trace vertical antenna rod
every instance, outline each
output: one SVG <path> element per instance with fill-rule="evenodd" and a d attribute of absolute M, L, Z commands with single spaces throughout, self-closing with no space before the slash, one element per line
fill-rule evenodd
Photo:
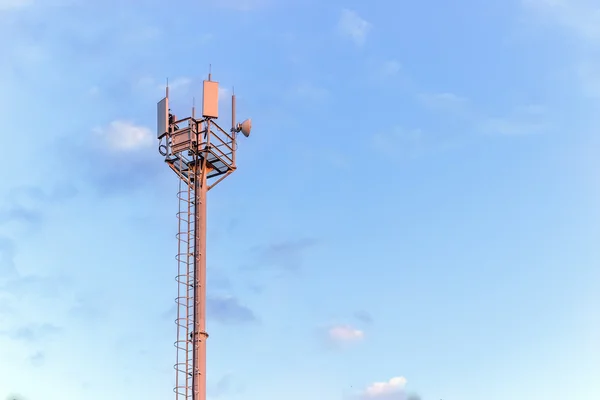
<path fill-rule="evenodd" d="M 235 90 L 236 89 L 232 88 L 232 126 L 231 124 L 232 133 L 235 133 L 236 117 L 236 103 Z"/>
<path fill-rule="evenodd" d="M 236 140 L 236 103 L 235 90 L 236 89 L 232 88 L 232 118 L 231 125 L 232 145 L 235 150 L 236 145 L 237 147 Z M 234 167 L 235 167 L 236 163 L 235 151 L 233 151 L 232 155 L 232 159 Z"/>

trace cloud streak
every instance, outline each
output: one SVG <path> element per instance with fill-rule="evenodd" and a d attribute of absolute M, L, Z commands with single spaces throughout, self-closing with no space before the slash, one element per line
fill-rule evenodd
<path fill-rule="evenodd" d="M 397 127 L 388 131 L 375 134 L 373 138 L 373 146 L 382 153 L 390 156 L 416 158 L 426 153 L 454 147 L 453 142 L 459 141 L 468 131 L 477 134 L 512 136 L 519 135 L 527 135 L 544 133 L 550 130 L 551 126 L 547 123 L 547 115 L 544 107 L 537 104 L 531 104 L 514 108 L 507 112 L 496 115 L 490 115 L 477 109 L 468 98 L 449 92 L 441 92 L 439 93 L 421 93 L 416 96 L 417 102 L 426 109 L 453 122 L 461 123 L 464 133 L 452 134 L 455 130 L 447 132 L 426 132 L 421 129 L 406 129 Z"/>
<path fill-rule="evenodd" d="M 283 241 L 261 246 L 257 246 L 251 250 L 256 256 L 255 268 L 273 268 L 288 271 L 297 271 L 301 268 L 305 251 L 317 244 L 317 240 L 309 238 L 303 238 L 305 239 Z"/>
<path fill-rule="evenodd" d="M 329 328 L 327 332 L 329 338 L 333 343 L 340 344 L 350 344 L 359 342 L 365 339 L 365 335 L 364 331 L 355 328 L 348 325 L 337 325 Z"/>
<path fill-rule="evenodd" d="M 0 224 L 5 224 L 14 222 L 32 224 L 38 224 L 42 222 L 43 218 L 43 209 L 51 205 L 59 204 L 74 197 L 78 192 L 77 188 L 69 184 L 58 184 L 48 190 L 42 189 L 41 187 L 29 186 L 16 187 L 9 191 L 6 202 L 0 208 Z"/>
<path fill-rule="evenodd" d="M 244 387 L 240 383 L 236 381 L 231 373 L 227 373 L 216 382 L 208 387 L 208 393 L 209 397 L 216 398 L 221 398 L 226 397 L 231 394 L 238 394 L 244 392 Z"/>
<path fill-rule="evenodd" d="M 5 273 L 0 273 L 0 277 L 3 275 L 7 276 L 12 274 L 16 272 L 15 269 L 14 256 L 15 258 L 15 247 L 14 243 L 11 239 L 4 237 L 0 236 L 0 271 Z"/>
<path fill-rule="evenodd" d="M 33 5 L 33 0 L 0 0 L 0 12 L 5 11 L 15 10 L 25 8 L 29 6 Z"/>
<path fill-rule="evenodd" d="M 364 19 L 355 11 L 347 9 L 343 9 L 340 15 L 337 27 L 339 34 L 350 39 L 358 46 L 363 46 L 372 27 L 370 23 Z"/>
<path fill-rule="evenodd" d="M 600 99 L 600 74 L 597 72 L 600 66 L 600 54 L 597 49 L 600 42 L 600 7 L 597 2 L 586 0 L 522 0 L 521 4 L 527 13 L 527 24 L 533 18 L 539 21 L 550 30 L 559 32 L 569 39 L 573 46 L 566 53 L 567 57 L 573 57 L 569 62 L 573 66 L 569 73 L 574 80 L 578 82 L 580 91 L 583 96 L 596 100 Z M 561 58 L 565 58 L 564 54 Z"/>
<path fill-rule="evenodd" d="M 12 331 L 8 331 L 1 332 L 7 335 L 13 339 L 19 340 L 27 342 L 36 342 L 54 335 L 62 331 L 62 329 L 52 324 L 47 323 L 40 325 L 33 325 L 23 326 Z"/>
<path fill-rule="evenodd" d="M 128 152 L 135 151 L 139 149 L 151 147 L 154 141 L 154 138 L 150 129 L 146 127 L 137 125 L 130 121 L 116 120 L 109 123 L 108 126 L 94 129 L 94 133 L 105 143 L 109 150 L 119 152 Z"/>
<path fill-rule="evenodd" d="M 244 324 L 257 322 L 258 319 L 252 310 L 246 306 L 241 304 L 237 298 L 230 296 L 207 296 L 207 317 L 223 324 Z"/>
<path fill-rule="evenodd" d="M 262 8 L 270 4 L 274 0 L 221 0 L 216 3 L 221 7 L 231 9 L 237 11 L 247 12 Z"/>
<path fill-rule="evenodd" d="M 115 120 L 105 126 L 94 129 L 84 142 L 70 145 L 69 151 L 80 156 L 81 163 L 77 172 L 81 174 L 81 182 L 90 184 L 101 196 L 109 196 L 129 194 L 149 185 L 156 184 L 161 173 L 166 173 L 167 169 L 161 161 L 161 156 L 153 145 L 159 146 L 150 129 L 126 120 Z M 71 169 L 70 165 L 64 164 L 65 168 Z"/>
<path fill-rule="evenodd" d="M 360 321 L 366 324 L 370 324 L 374 322 L 372 315 L 366 311 L 362 310 L 354 312 L 354 317 Z"/>
<path fill-rule="evenodd" d="M 466 98 L 450 92 L 443 92 L 439 93 L 421 93 L 417 95 L 418 101 L 427 108 L 440 111 L 458 113 L 466 112 L 469 105 L 468 101 Z"/>
<path fill-rule="evenodd" d="M 522 0 L 523 6 L 527 9 L 534 12 L 539 16 L 545 18 L 551 22 L 557 24 L 578 37 L 590 41 L 600 41 L 600 7 L 594 2 L 583 0 Z"/>

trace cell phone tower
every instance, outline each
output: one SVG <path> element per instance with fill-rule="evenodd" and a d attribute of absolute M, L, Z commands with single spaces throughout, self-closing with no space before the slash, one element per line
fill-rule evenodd
<path fill-rule="evenodd" d="M 178 243 L 177 261 L 178 265 L 177 281 L 178 291 L 176 299 L 177 310 L 176 325 L 177 329 L 175 375 L 175 400 L 206 400 L 206 343 L 208 336 L 206 329 L 206 238 L 207 192 L 236 170 L 237 133 L 241 133 L 248 138 L 251 130 L 251 119 L 236 124 L 236 94 L 232 95 L 232 126 L 228 132 L 218 125 L 219 88 L 218 82 L 212 81 L 210 72 L 208 79 L 203 81 L 202 118 L 196 119 L 194 106 L 191 117 L 179 119 L 169 109 L 169 92 L 167 83 L 166 96 L 157 104 L 157 137 L 159 141 L 159 151 L 165 158 L 165 162 L 179 177 L 178 198 L 179 202 L 177 239 Z"/>

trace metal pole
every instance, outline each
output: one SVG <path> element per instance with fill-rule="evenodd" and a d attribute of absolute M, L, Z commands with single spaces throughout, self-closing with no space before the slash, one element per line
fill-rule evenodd
<path fill-rule="evenodd" d="M 166 97 L 158 103 L 158 124 L 157 134 L 159 140 L 165 139 L 167 144 L 159 146 L 159 150 L 169 166 L 185 184 L 187 196 L 184 200 L 187 205 L 187 213 L 182 210 L 179 214 L 185 226 L 180 226 L 178 237 L 178 250 L 179 269 L 177 278 L 180 291 L 177 298 L 177 340 L 175 344 L 177 351 L 175 392 L 177 400 L 206 400 L 206 344 L 208 336 L 206 329 L 206 278 L 207 192 L 213 187 L 236 170 L 237 131 L 236 116 L 236 97 L 232 95 L 232 126 L 230 134 L 217 125 L 217 116 L 208 109 L 216 106 L 217 97 L 214 88 L 218 86 L 213 84 L 209 96 L 202 99 L 209 102 L 206 111 L 204 106 L 201 120 L 195 120 L 195 100 L 192 109 L 190 126 L 182 129 L 176 128 L 176 123 L 190 120 L 188 117 L 177 122 L 168 105 L 169 88 L 167 83 Z M 227 153 L 222 167 L 215 168 L 207 160 L 209 155 L 218 150 L 219 142 L 231 151 L 231 159 Z M 217 146 L 211 148 L 211 143 L 213 134 L 218 140 Z M 195 138 L 185 136 L 191 133 L 195 134 Z M 163 154 L 162 147 L 166 147 L 167 154 Z M 215 132 L 210 131 L 214 122 Z M 207 185 L 210 175 L 211 185 Z M 207 81 L 211 81 L 211 73 Z"/>
<path fill-rule="evenodd" d="M 207 193 L 207 167 L 206 162 L 207 154 L 206 147 L 209 141 L 210 127 L 210 120 L 206 120 L 206 142 L 202 141 L 202 135 L 200 134 L 197 142 L 200 147 L 196 153 L 203 155 L 201 165 L 196 161 L 195 192 L 195 229 L 196 233 L 195 237 L 194 294 L 194 317 L 193 378 L 192 382 L 193 392 L 193 400 L 206 400 L 206 341 L 208 337 L 206 329 L 206 223 L 207 207 L 206 203 Z"/>
<path fill-rule="evenodd" d="M 231 130 L 232 144 L 232 163 L 235 168 L 236 165 L 236 130 L 235 132 L 236 124 L 236 99 L 234 91 L 232 94 L 232 126 Z"/>

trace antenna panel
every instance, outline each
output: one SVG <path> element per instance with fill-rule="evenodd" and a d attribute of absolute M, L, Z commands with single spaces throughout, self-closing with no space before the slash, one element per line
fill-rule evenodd
<path fill-rule="evenodd" d="M 187 150 L 191 149 L 191 129 L 187 128 L 182 130 L 178 130 L 172 133 L 171 149 L 174 154 Z"/>
<path fill-rule="evenodd" d="M 204 80 L 203 85 L 203 103 L 202 108 L 204 117 L 213 118 L 218 118 L 218 82 Z"/>
<path fill-rule="evenodd" d="M 157 138 L 159 139 L 163 137 L 168 131 L 169 118 L 169 114 L 168 97 L 164 97 L 157 105 Z"/>

